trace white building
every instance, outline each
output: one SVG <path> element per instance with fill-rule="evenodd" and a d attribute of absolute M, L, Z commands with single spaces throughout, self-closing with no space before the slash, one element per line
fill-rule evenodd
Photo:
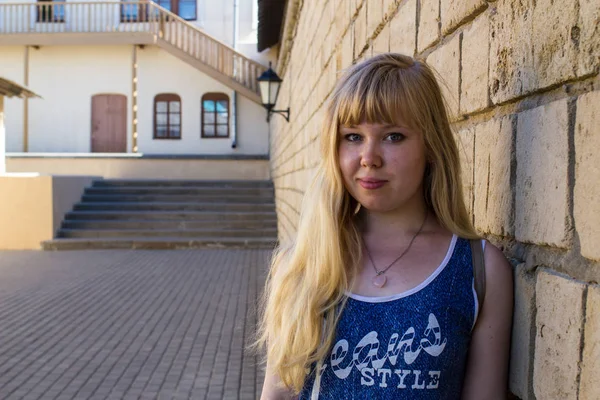
<path fill-rule="evenodd" d="M 65 158 L 89 157 L 97 153 L 110 153 L 111 157 L 180 157 L 261 158 L 268 162 L 269 143 L 266 113 L 261 105 L 256 79 L 269 63 L 265 56 L 256 52 L 256 0 L 176 0 L 153 2 L 112 1 L 22 2 L 0 0 L 0 75 L 35 90 L 42 98 L 35 101 L 6 99 L 6 150 L 15 165 L 28 157 Z M 94 175 L 103 171 L 83 171 Z M 60 168 L 48 172 L 61 174 Z"/>

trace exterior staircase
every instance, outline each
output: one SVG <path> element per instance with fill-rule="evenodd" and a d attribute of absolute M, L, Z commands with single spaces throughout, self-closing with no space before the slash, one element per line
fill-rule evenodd
<path fill-rule="evenodd" d="M 74 209 L 66 215 L 56 239 L 43 242 L 42 249 L 49 250 L 105 249 L 112 248 L 141 249 L 170 249 L 207 247 L 274 248 L 277 240 L 277 225 L 272 182 L 263 181 L 161 181 L 139 180 L 100 180 L 94 182 L 91 187 L 85 189 L 81 202 L 75 204 Z"/>
<path fill-rule="evenodd" d="M 267 68 L 206 33 L 201 29 L 153 2 L 144 0 L 134 1 L 93 1 L 57 1 L 0 3 L 0 45 L 29 45 L 33 46 L 78 44 L 83 45 L 118 44 L 155 45 L 184 61 L 238 92 L 257 104 L 261 104 L 259 89 L 257 79 Z"/>

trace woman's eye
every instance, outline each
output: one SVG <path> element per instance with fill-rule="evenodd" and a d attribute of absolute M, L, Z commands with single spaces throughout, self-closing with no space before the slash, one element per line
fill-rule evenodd
<path fill-rule="evenodd" d="M 405 137 L 403 134 L 399 133 L 392 133 L 387 136 L 387 139 L 393 142 L 398 142 L 404 139 Z"/>
<path fill-rule="evenodd" d="M 344 136 L 347 141 L 351 142 L 355 142 L 360 140 L 361 138 L 359 134 L 351 133 L 349 134 L 347 134 Z"/>

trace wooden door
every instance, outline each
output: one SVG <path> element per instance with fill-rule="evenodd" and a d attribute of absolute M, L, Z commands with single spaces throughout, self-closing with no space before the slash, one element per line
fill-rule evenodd
<path fill-rule="evenodd" d="M 127 99 L 125 95 L 113 94 L 101 94 L 92 96 L 92 113 L 91 144 L 92 152 L 127 152 Z"/>

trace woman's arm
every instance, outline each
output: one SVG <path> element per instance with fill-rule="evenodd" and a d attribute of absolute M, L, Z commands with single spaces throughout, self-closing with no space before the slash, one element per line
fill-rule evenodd
<path fill-rule="evenodd" d="M 473 331 L 469 352 L 462 398 L 464 400 L 505 400 L 507 396 L 507 384 L 513 305 L 513 285 L 512 270 L 508 262 L 500 250 L 488 242 L 485 247 L 486 290 L 482 308 Z"/>
<path fill-rule="evenodd" d="M 281 384 L 279 378 L 274 374 L 269 372 L 270 370 L 267 364 L 264 383 L 260 400 L 295 400 L 299 397 L 295 395 L 290 390 L 286 390 Z"/>

